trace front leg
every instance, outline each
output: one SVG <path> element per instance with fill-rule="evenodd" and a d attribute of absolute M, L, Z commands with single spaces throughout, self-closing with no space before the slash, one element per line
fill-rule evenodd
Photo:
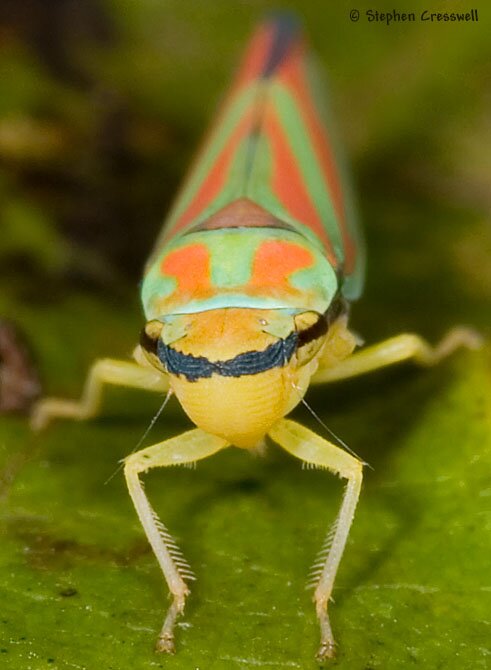
<path fill-rule="evenodd" d="M 319 661 L 335 656 L 335 643 L 330 624 L 327 609 L 337 571 L 345 546 L 359 496 L 362 480 L 362 462 L 340 448 L 293 421 L 282 419 L 269 433 L 270 437 L 288 452 L 307 463 L 326 468 L 347 480 L 347 484 L 339 513 L 331 531 L 327 536 L 321 559 L 315 567 L 315 586 L 314 599 L 321 632 L 320 646 L 317 657 Z"/>
<path fill-rule="evenodd" d="M 358 351 L 350 356 L 333 365 L 330 359 L 326 358 L 320 360 L 318 369 L 311 381 L 315 384 L 341 380 L 370 372 L 393 364 L 411 360 L 421 366 L 434 366 L 459 348 L 478 349 L 482 343 L 482 338 L 476 331 L 465 327 L 457 327 L 450 330 L 434 348 L 422 338 L 416 334 L 404 333 Z"/>
<path fill-rule="evenodd" d="M 199 429 L 195 429 L 178 436 L 154 445 L 133 454 L 126 458 L 124 471 L 129 491 L 142 525 L 161 568 L 173 599 L 157 641 L 156 650 L 160 652 L 174 653 L 174 627 L 177 616 L 182 613 L 189 590 L 185 580 L 194 578 L 190 568 L 165 526 L 161 523 L 146 496 L 138 474 L 147 472 L 150 468 L 168 466 L 194 462 L 209 456 L 229 445 L 226 440 L 210 435 Z"/>
<path fill-rule="evenodd" d="M 98 414 L 101 406 L 104 386 L 112 385 L 136 388 L 156 392 L 166 392 L 168 388 L 168 377 L 154 368 L 144 367 L 136 363 L 112 359 L 99 359 L 91 366 L 81 400 L 76 401 L 54 398 L 41 399 L 34 407 L 31 416 L 31 427 L 35 430 L 43 430 L 53 418 L 60 417 L 81 420 L 92 418 Z"/>

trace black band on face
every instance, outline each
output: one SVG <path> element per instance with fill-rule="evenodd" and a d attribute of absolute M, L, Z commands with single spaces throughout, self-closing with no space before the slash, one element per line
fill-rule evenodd
<path fill-rule="evenodd" d="M 333 300 L 330 305 L 325 315 L 328 327 L 329 327 L 339 318 L 344 315 L 348 314 L 349 310 L 349 305 L 346 301 L 342 296 L 338 294 Z"/>
<path fill-rule="evenodd" d="M 147 352 L 156 356 L 159 354 L 157 354 L 158 342 L 159 338 L 154 338 L 150 337 L 144 327 L 140 334 L 140 344 L 143 349 Z"/>
<path fill-rule="evenodd" d="M 277 367 L 283 367 L 288 363 L 296 349 L 298 338 L 297 333 L 293 332 L 286 338 L 272 344 L 262 351 L 251 351 L 240 354 L 230 359 L 222 361 L 211 361 L 202 355 L 197 357 L 177 351 L 159 339 L 156 351 L 160 360 L 168 373 L 185 376 L 187 380 L 193 382 L 203 378 L 209 378 L 213 373 L 227 377 L 237 377 L 256 374 Z"/>
<path fill-rule="evenodd" d="M 318 320 L 311 326 L 305 329 L 298 332 L 297 345 L 299 348 L 313 341 L 318 339 L 326 333 L 328 329 L 328 323 L 326 317 L 320 314 Z"/>
<path fill-rule="evenodd" d="M 298 335 L 297 346 L 299 348 L 310 343 L 311 342 L 320 338 L 327 333 L 330 326 L 340 317 L 347 312 L 347 304 L 342 297 L 336 297 L 331 304 L 328 309 L 324 314 L 319 314 L 316 322 L 309 327 L 297 332 Z"/>

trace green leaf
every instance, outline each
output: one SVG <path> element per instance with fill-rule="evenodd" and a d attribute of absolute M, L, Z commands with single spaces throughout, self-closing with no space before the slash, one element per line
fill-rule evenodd
<path fill-rule="evenodd" d="M 152 650 L 167 602 L 166 588 L 125 489 L 118 461 L 131 451 L 161 400 L 131 391 L 111 390 L 102 418 L 85 424 L 58 422 L 44 436 L 32 436 L 21 419 L 2 419 L 3 539 L 0 549 L 3 658 L 5 668 L 186 668 L 313 667 L 318 633 L 310 596 L 304 589 L 307 571 L 339 506 L 342 484 L 327 472 L 306 470 L 273 445 L 263 459 L 232 448 L 200 464 L 196 470 L 176 469 L 149 473 L 146 490 L 156 509 L 176 536 L 199 577 L 178 631 L 178 654 L 172 658 L 157 657 Z M 491 594 L 487 580 L 490 547 L 489 520 L 491 448 L 489 360 L 486 351 L 459 354 L 435 370 L 416 371 L 407 367 L 313 393 L 309 400 L 321 417 L 371 464 L 335 589 L 331 615 L 340 650 L 335 667 L 440 667 L 485 667 L 487 662 L 488 617 Z M 78 312 L 80 326 L 68 343 L 62 341 L 50 363 L 60 372 L 78 349 L 87 358 L 88 331 L 94 328 L 100 309 L 82 299 L 64 313 Z M 168 409 L 147 443 L 180 433 L 189 425 L 176 406 Z M 106 306 L 108 321 L 119 334 L 117 353 L 123 353 L 128 326 Z M 107 354 L 105 328 L 92 352 Z M 324 434 L 304 411 L 297 418 Z"/>

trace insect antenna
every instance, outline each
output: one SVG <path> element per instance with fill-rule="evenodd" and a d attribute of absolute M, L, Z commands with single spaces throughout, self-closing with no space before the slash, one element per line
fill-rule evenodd
<path fill-rule="evenodd" d="M 139 448 L 153 427 L 165 408 L 173 393 L 172 389 L 169 389 L 164 400 L 156 413 L 153 417 L 148 426 L 129 455 L 135 453 Z M 104 485 L 108 484 L 121 470 L 123 467 L 125 459 L 122 459 L 117 467 L 104 483 Z"/>
<path fill-rule="evenodd" d="M 327 432 L 336 442 L 338 446 L 339 446 L 349 453 L 358 460 L 365 466 L 370 467 L 368 468 L 373 469 L 371 465 L 360 458 L 358 454 L 352 449 L 335 433 L 330 429 L 320 417 L 307 402 L 303 396 L 301 399 L 302 403 L 309 411 L 316 420 Z"/>

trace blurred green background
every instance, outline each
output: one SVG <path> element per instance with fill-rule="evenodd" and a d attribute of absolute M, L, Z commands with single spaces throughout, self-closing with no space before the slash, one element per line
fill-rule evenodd
<path fill-rule="evenodd" d="M 0 316 L 15 325 L 32 360 L 22 369 L 48 394 L 78 396 L 90 361 L 99 356 L 128 357 L 143 325 L 137 296 L 140 271 L 191 157 L 223 94 L 254 24 L 277 3 L 262 1 L 92 0 L 2 0 L 0 18 Z M 146 544 L 119 473 L 104 486 L 120 459 L 134 447 L 162 399 L 116 389 L 110 392 L 103 417 L 84 426 L 59 422 L 45 435 L 33 438 L 22 413 L 0 417 L 1 573 L 0 654 L 6 668 L 214 668 L 313 668 L 318 632 L 304 578 L 340 501 L 341 484 L 327 473 L 306 471 L 274 447 L 262 460 L 232 449 L 200 465 L 197 471 L 177 470 L 149 474 L 147 488 L 154 505 L 179 541 L 199 577 L 178 634 L 178 654 L 170 659 L 154 656 L 152 647 L 167 599 L 158 568 Z M 372 3 L 284 2 L 299 14 L 329 80 L 335 117 L 353 169 L 369 253 L 366 295 L 353 309 L 353 326 L 369 343 L 401 331 L 417 331 L 433 341 L 455 323 L 470 323 L 489 336 L 491 305 L 491 22 L 487 7 L 461 1 L 405 4 L 381 1 Z M 331 617 L 340 648 L 334 667 L 357 669 L 408 667 L 489 668 L 489 610 L 491 391 L 489 346 L 476 353 L 463 352 L 433 371 L 418 371 L 409 366 L 310 393 L 314 410 L 370 464 L 360 506 L 336 585 Z M 479 11 L 478 23 L 368 23 L 364 10 L 392 11 Z M 179 433 L 190 425 L 176 405 L 171 405 L 145 444 Z M 308 413 L 298 409 L 297 418 L 322 433 Z M 360 9 L 360 21 L 350 21 L 350 10 Z M 10 360 L 13 343 L 1 351 Z"/>

